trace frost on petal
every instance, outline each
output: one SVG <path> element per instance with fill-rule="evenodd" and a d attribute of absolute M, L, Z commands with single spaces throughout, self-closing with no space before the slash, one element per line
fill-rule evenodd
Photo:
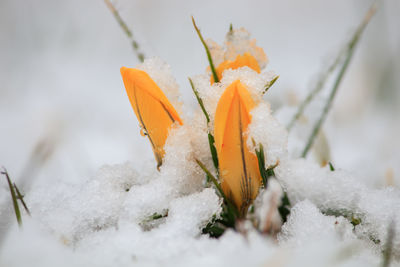
<path fill-rule="evenodd" d="M 217 66 L 223 62 L 224 60 L 224 51 L 222 47 L 217 43 L 211 39 L 207 39 L 206 42 L 207 45 L 211 54 L 214 65 Z"/>
<path fill-rule="evenodd" d="M 256 103 L 260 102 L 265 91 L 266 86 L 273 80 L 275 76 L 273 72 L 268 72 L 258 73 L 254 70 L 248 67 L 243 67 L 234 70 L 230 69 L 225 70 L 223 76 L 222 80 L 220 82 L 222 88 L 227 86 L 236 80 L 240 80 L 248 89 L 252 97 Z"/>
<path fill-rule="evenodd" d="M 223 77 L 224 70 L 231 69 L 236 69 L 247 66 L 259 73 L 263 69 L 265 68 L 268 62 L 268 59 L 264 51 L 261 47 L 256 46 L 256 39 L 250 39 L 250 33 L 243 28 L 228 31 L 223 48 L 216 43 L 208 38 L 207 42 L 219 80 Z M 210 77 L 211 83 L 215 83 L 213 77 Z M 207 71 L 211 71 L 209 67 Z"/>
<path fill-rule="evenodd" d="M 225 60 L 229 60 L 233 61 L 238 55 L 242 55 L 246 53 L 250 53 L 257 61 L 260 68 L 262 69 L 268 64 L 268 59 L 264 51 L 261 47 L 256 46 L 256 39 L 250 39 L 250 33 L 243 28 L 238 28 L 240 29 L 235 29 L 229 32 L 228 33 L 225 41 L 226 51 L 224 56 Z"/>
<path fill-rule="evenodd" d="M 214 120 L 218 102 L 227 87 L 235 81 L 238 80 L 245 86 L 255 103 L 261 103 L 265 86 L 276 76 L 271 72 L 267 72 L 259 73 L 247 67 L 243 67 L 235 70 L 229 69 L 224 71 L 224 78 L 218 83 L 210 84 L 209 76 L 205 75 L 197 75 L 192 78 L 194 85 L 197 90 L 210 117 L 211 122 L 209 125 L 211 133 L 213 132 Z M 200 108 L 198 108 L 195 116 L 204 117 Z"/>

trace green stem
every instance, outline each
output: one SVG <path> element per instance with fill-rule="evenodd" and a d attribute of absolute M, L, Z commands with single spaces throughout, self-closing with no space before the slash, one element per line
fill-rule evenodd
<path fill-rule="evenodd" d="M 211 55 L 211 54 L 207 45 L 204 39 L 201 34 L 199 29 L 196 24 L 193 15 L 192 17 L 192 21 L 195 29 L 206 51 L 209 63 L 214 80 L 214 82 L 219 82 L 219 79 L 216 72 L 213 61 Z"/>
<path fill-rule="evenodd" d="M 315 125 L 304 149 L 301 156 L 306 157 L 314 142 L 315 138 L 317 135 L 321 127 L 324 122 L 331 107 L 336 94 L 345 72 L 346 72 L 347 69 L 351 59 L 351 54 L 353 54 L 353 52 L 351 52 L 351 53 L 346 59 L 333 86 L 330 94 L 320 117 Z"/>

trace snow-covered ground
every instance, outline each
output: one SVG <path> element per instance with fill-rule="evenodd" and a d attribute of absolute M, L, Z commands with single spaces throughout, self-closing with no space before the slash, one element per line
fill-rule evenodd
<path fill-rule="evenodd" d="M 23 230 L 18 229 L 10 203 L 9 189 L 2 175 L 0 183 L 0 266 L 166 266 L 381 266 L 390 226 L 394 225 L 393 256 L 400 260 L 400 213 L 400 148 L 398 119 L 400 98 L 400 34 L 397 29 L 399 1 L 387 0 L 367 28 L 323 130 L 328 144 L 323 152 L 327 154 L 337 170 L 333 172 L 316 164 L 316 151 L 307 160 L 297 159 L 305 142 L 308 121 L 304 120 L 287 136 L 282 130 L 299 102 L 307 93 L 321 70 L 348 38 L 369 6 L 370 1 L 249 1 L 245 3 L 237 1 L 117 1 L 116 6 L 133 30 L 147 56 L 155 55 L 168 62 L 179 87 L 181 105 L 178 109 L 190 123 L 176 130 L 167 142 L 165 163 L 159 173 L 156 169 L 151 148 L 143 137 L 125 92 L 119 70 L 120 66 L 135 67 L 138 62 L 127 39 L 102 1 L 33 1 L 0 1 L 0 166 L 6 167 L 11 177 L 26 193 L 25 199 L 32 213 L 31 218 L 23 214 Z M 207 145 L 206 127 L 187 79 L 206 72 L 207 61 L 204 51 L 192 27 L 190 15 L 194 16 L 204 36 L 221 43 L 230 24 L 246 27 L 265 51 L 270 61 L 266 71 L 272 70 L 281 77 L 264 98 L 265 103 L 252 115 L 259 126 L 249 129 L 262 142 L 272 144 L 267 150 L 269 165 L 280 159 L 280 164 L 276 171 L 278 181 L 288 193 L 293 206 L 291 215 L 276 238 L 260 234 L 248 225 L 246 235 L 229 230 L 218 240 L 201 234 L 201 230 L 214 214 L 219 214 L 221 201 L 212 188 L 203 188 L 204 175 L 192 160 L 193 153 L 212 167 Z M 214 109 L 217 101 L 200 76 L 193 81 L 202 86 L 207 108 Z M 314 119 L 326 96 L 322 95 L 306 113 L 308 120 Z M 354 228 L 348 219 L 336 214 L 346 214 L 362 221 Z M 155 213 L 164 214 L 168 209 L 168 217 L 153 221 L 148 219 Z"/>

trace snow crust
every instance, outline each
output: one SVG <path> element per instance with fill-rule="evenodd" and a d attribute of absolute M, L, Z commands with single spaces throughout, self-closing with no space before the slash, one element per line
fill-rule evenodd
<path fill-rule="evenodd" d="M 277 242 L 273 236 L 262 234 L 250 226 L 246 226 L 247 232 L 243 234 L 229 230 L 218 240 L 201 234 L 201 230 L 212 218 L 221 212 L 221 200 L 212 188 L 203 188 L 197 167 L 186 166 L 187 172 L 179 173 L 172 170 L 176 168 L 169 160 L 184 162 L 192 151 L 183 147 L 183 151 L 172 158 L 167 158 L 159 174 L 153 164 L 145 165 L 139 170 L 131 163 L 103 167 L 92 178 L 77 185 L 69 185 L 61 182 L 53 185 L 36 185 L 26 199 L 32 213 L 32 219 L 24 215 L 24 227 L 21 232 L 15 223 L 0 249 L 0 266 L 130 266 L 134 264 L 140 266 L 228 266 L 268 266 L 272 265 L 287 266 L 380 266 L 382 259 L 381 251 L 387 240 L 388 227 L 396 214 L 400 199 L 399 192 L 392 188 L 378 190 L 368 189 L 349 174 L 341 170 L 332 171 L 305 160 L 282 160 L 276 171 L 278 181 L 271 180 L 269 189 L 260 194 L 255 204 L 257 216 L 262 219 L 271 208 L 271 195 L 282 196 L 281 184 L 286 191 L 292 203 L 291 214 L 278 235 Z M 183 127 L 175 129 L 166 151 L 173 151 L 173 142 L 181 140 L 186 131 Z M 345 214 L 352 211 L 361 221 L 355 228 L 348 218 L 328 212 L 338 210 Z M 394 236 L 394 256 L 398 257 L 399 238 Z M 155 213 L 165 216 L 168 209 L 168 216 L 153 221 L 149 218 Z M 188 185 L 182 180 L 181 175 L 192 181 Z M 279 217 L 275 216 L 276 223 L 280 228 Z M 396 219 L 394 227 L 399 227 Z M 371 240 L 381 240 L 376 244 Z M 15 255 L 25 255 L 16 259 Z"/>

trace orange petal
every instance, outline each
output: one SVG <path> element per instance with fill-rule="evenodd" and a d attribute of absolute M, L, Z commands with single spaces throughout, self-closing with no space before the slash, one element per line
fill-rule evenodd
<path fill-rule="evenodd" d="M 221 81 L 223 72 L 227 69 L 238 69 L 238 68 L 246 66 L 254 70 L 259 73 L 260 73 L 260 69 L 259 65 L 257 61 L 250 53 L 247 52 L 242 55 L 237 55 L 235 61 L 233 61 L 227 60 L 223 62 L 216 68 L 216 72 L 219 79 L 220 79 Z M 211 83 L 215 83 L 212 75 L 211 78 Z"/>
<path fill-rule="evenodd" d="M 146 72 L 136 69 L 123 67 L 120 69 L 123 80 L 130 102 L 142 129 L 148 137 L 153 149 L 157 163 L 157 167 L 161 166 L 164 153 L 164 145 L 171 127 L 175 121 L 182 125 L 183 123 L 177 112 L 162 91 Z"/>
<path fill-rule="evenodd" d="M 250 111 L 256 105 L 246 87 L 238 80 L 227 87 L 220 99 L 217 108 L 215 117 L 214 134 L 219 163 L 221 183 L 222 188 L 227 197 L 231 199 L 243 216 L 246 213 L 247 209 L 256 196 L 261 185 L 261 178 L 256 155 L 249 150 L 246 144 L 247 137 L 246 132 L 251 119 Z"/>

